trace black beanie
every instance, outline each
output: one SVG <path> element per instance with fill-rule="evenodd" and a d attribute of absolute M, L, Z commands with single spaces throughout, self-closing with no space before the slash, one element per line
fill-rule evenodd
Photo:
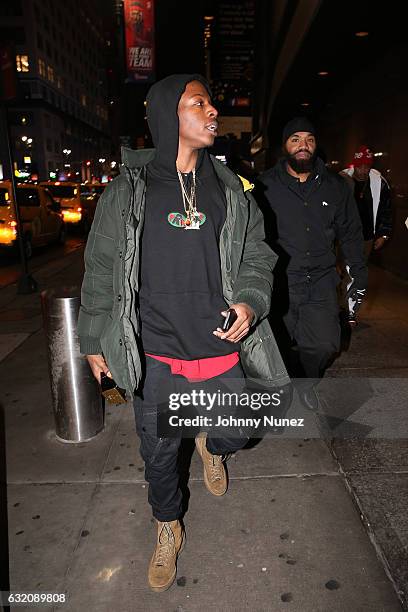
<path fill-rule="evenodd" d="M 295 117 L 286 124 L 283 130 L 282 139 L 283 145 L 290 136 L 297 132 L 308 132 L 315 135 L 315 129 L 313 125 L 308 118 L 304 117 Z"/>

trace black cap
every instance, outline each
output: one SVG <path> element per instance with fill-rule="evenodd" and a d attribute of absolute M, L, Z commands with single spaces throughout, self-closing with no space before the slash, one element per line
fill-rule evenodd
<path fill-rule="evenodd" d="M 282 142 L 285 143 L 289 137 L 293 134 L 297 132 L 308 132 L 315 135 L 315 129 L 313 125 L 309 119 L 305 117 L 295 117 L 286 124 L 283 130 L 282 138 Z"/>

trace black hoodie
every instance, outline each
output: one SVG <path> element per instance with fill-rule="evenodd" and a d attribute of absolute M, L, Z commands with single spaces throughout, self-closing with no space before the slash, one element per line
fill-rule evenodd
<path fill-rule="evenodd" d="M 157 83 L 150 89 L 147 99 L 147 118 L 156 150 L 155 159 L 147 166 L 147 184 L 145 218 L 142 239 L 141 262 L 140 311 L 142 327 L 142 340 L 145 353 L 187 360 L 220 356 L 236 351 L 236 345 L 220 340 L 212 333 L 220 324 L 222 317 L 220 313 L 228 307 L 223 297 L 219 252 L 219 235 L 226 216 L 226 205 L 224 192 L 215 173 L 210 157 L 205 149 L 200 149 L 196 169 L 196 183 L 197 211 L 205 213 L 206 219 L 199 230 L 188 230 L 170 224 L 168 217 L 170 213 L 185 214 L 176 165 L 178 151 L 179 125 L 177 110 L 180 98 L 189 82 L 197 79 L 208 89 L 207 84 L 200 75 L 173 75 Z M 191 180 L 191 174 L 183 176 L 187 184 Z"/>

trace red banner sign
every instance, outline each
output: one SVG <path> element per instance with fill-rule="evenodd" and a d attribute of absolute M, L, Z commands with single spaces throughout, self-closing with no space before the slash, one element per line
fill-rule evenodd
<path fill-rule="evenodd" d="M 125 33 L 126 47 L 127 82 L 146 82 L 154 80 L 155 57 L 154 56 L 154 0 L 124 0 Z"/>

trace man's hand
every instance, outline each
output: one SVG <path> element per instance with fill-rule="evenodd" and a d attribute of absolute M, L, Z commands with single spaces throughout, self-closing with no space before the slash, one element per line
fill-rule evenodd
<path fill-rule="evenodd" d="M 387 238 L 383 236 L 376 238 L 374 242 L 374 250 L 378 250 L 382 248 L 386 242 L 387 240 Z"/>
<path fill-rule="evenodd" d="M 108 367 L 102 355 L 99 354 L 95 355 L 87 355 L 86 357 L 89 364 L 91 368 L 93 374 L 100 385 L 101 382 L 101 372 L 105 373 L 108 377 L 112 378 L 111 372 L 110 372 Z"/>
<path fill-rule="evenodd" d="M 248 334 L 250 327 L 255 315 L 253 309 L 248 305 L 244 303 L 240 303 L 238 304 L 233 304 L 229 307 L 236 311 L 237 319 L 230 329 L 226 332 L 223 332 L 221 328 L 216 328 L 218 329 L 212 333 L 223 340 L 227 340 L 233 343 L 237 343 Z M 221 314 L 225 317 L 228 313 L 224 310 Z"/>

